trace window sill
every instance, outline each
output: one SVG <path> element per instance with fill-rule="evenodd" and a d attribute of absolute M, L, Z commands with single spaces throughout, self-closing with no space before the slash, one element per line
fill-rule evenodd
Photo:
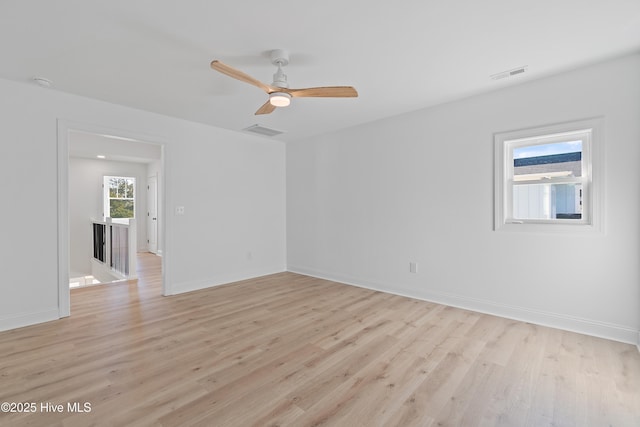
<path fill-rule="evenodd" d="M 603 234 L 602 228 L 596 225 L 582 222 L 565 223 L 549 222 L 535 222 L 513 221 L 501 224 L 496 224 L 494 230 L 498 232 L 521 232 L 538 233 L 559 234 L 594 235 Z"/>

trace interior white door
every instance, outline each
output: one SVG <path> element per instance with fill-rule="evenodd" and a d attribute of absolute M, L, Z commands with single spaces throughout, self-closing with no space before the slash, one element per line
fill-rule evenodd
<path fill-rule="evenodd" d="M 158 229 L 157 200 L 157 176 L 148 177 L 147 203 L 148 209 L 147 225 L 148 247 L 149 252 L 156 254 L 158 249 L 157 240 Z"/>

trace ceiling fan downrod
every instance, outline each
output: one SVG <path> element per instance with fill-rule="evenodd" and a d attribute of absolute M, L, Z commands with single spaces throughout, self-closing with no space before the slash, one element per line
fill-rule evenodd
<path fill-rule="evenodd" d="M 287 51 L 282 49 L 276 49 L 271 51 L 270 55 L 272 64 L 277 66 L 277 70 L 273 77 L 273 81 L 272 86 L 284 88 L 288 88 L 289 87 L 286 75 L 281 68 L 289 64 L 289 55 Z"/>

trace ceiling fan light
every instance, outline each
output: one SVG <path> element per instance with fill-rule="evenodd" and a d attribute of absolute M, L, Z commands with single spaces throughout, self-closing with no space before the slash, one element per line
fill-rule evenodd
<path fill-rule="evenodd" d="M 283 92 L 274 92 L 269 95 L 269 100 L 270 104 L 276 107 L 285 107 L 290 105 L 291 99 L 291 95 L 287 93 Z"/>

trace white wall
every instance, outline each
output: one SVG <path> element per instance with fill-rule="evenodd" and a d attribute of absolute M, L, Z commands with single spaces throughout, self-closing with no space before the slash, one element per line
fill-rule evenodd
<path fill-rule="evenodd" d="M 168 293 L 174 293 L 285 270 L 285 148 L 283 143 L 227 131 L 203 125 L 32 86 L 0 79 L 0 179 L 5 183 L 0 220 L 4 227 L 0 249 L 0 330 L 58 318 L 59 312 L 58 302 L 57 169 L 57 128 L 60 122 L 93 125 L 138 136 L 147 141 L 164 143 L 166 208 L 171 214 L 176 205 L 186 206 L 186 214 L 180 217 L 170 214 L 165 216 L 164 274 Z"/>
<path fill-rule="evenodd" d="M 635 55 L 517 86 L 287 145 L 287 182 L 288 266 L 290 270 L 406 295 L 635 343 L 640 325 L 639 261 L 640 139 L 640 55 Z M 601 235 L 578 235 L 493 232 L 493 133 L 595 117 L 605 117 L 605 233 Z M 418 273 L 409 273 L 409 261 L 418 262 Z"/>
<path fill-rule="evenodd" d="M 69 163 L 69 204 L 70 268 L 71 272 L 91 274 L 91 260 L 93 252 L 91 218 L 102 218 L 104 204 L 102 186 L 104 176 L 119 176 L 136 177 L 136 200 L 135 209 L 138 252 L 147 250 L 147 197 L 146 193 L 147 179 L 147 165 L 142 163 L 124 162 L 78 158 L 70 158 Z"/>

